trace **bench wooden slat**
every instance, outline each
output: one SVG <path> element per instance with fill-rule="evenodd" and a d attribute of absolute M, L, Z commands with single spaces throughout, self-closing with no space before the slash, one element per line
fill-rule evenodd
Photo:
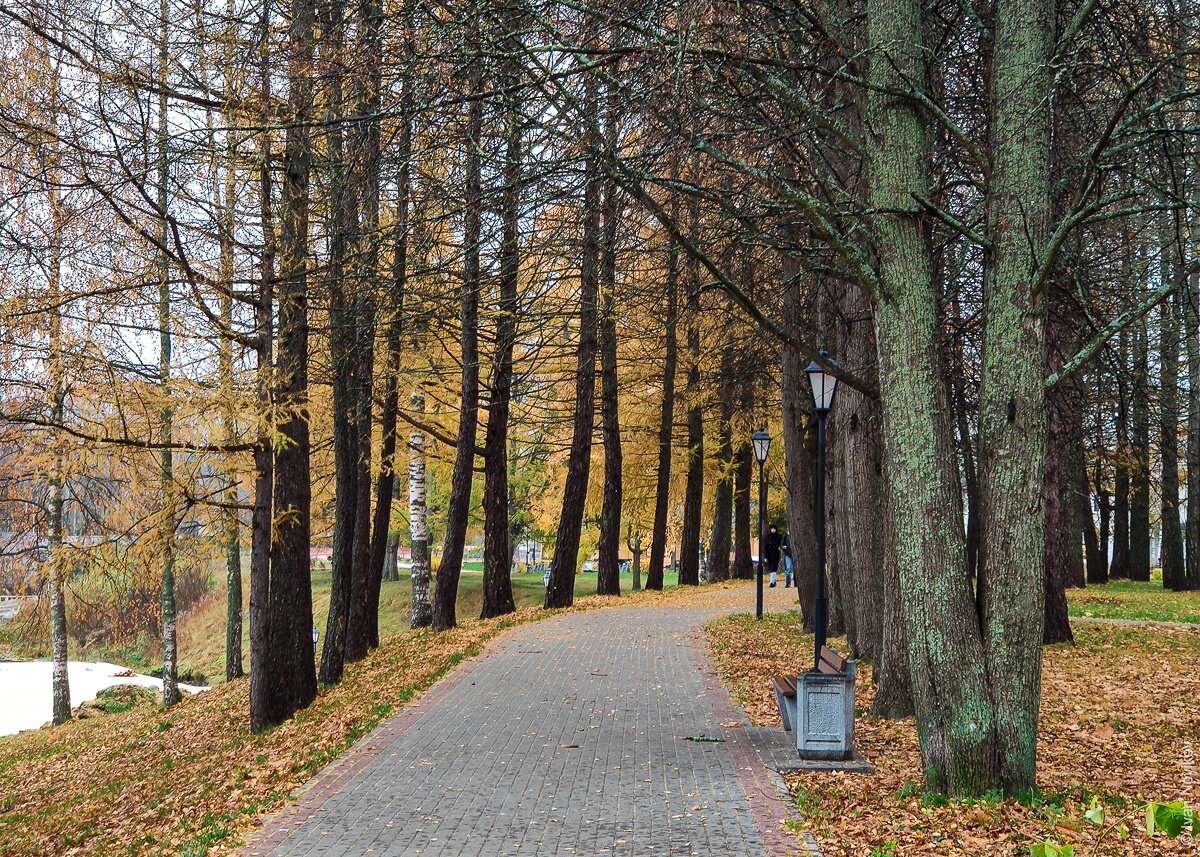
<path fill-rule="evenodd" d="M 794 697 L 797 692 L 795 678 L 786 676 L 772 676 L 771 681 L 773 688 L 782 695 L 788 697 Z"/>
<path fill-rule="evenodd" d="M 820 661 L 818 668 L 820 672 L 828 674 L 837 674 L 845 672 L 848 664 L 848 661 L 833 650 L 827 647 L 822 647 L 821 652 Z"/>

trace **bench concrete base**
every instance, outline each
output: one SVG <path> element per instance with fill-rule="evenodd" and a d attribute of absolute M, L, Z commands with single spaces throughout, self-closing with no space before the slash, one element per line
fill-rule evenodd
<path fill-rule="evenodd" d="M 854 706 L 856 667 L 851 660 L 842 674 L 828 674 L 811 672 L 800 674 L 796 680 L 796 694 L 790 714 L 798 753 L 802 759 L 835 761 L 853 758 L 854 732 Z"/>

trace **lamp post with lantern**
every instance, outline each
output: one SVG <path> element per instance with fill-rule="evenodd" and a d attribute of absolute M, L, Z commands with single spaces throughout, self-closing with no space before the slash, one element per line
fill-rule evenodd
<path fill-rule="evenodd" d="M 818 423 L 817 463 L 815 483 L 816 517 L 816 591 L 814 603 L 814 671 L 819 667 L 822 649 L 826 642 L 828 622 L 826 592 L 825 519 L 826 420 L 832 406 L 838 380 L 816 361 L 812 361 L 806 369 L 812 390 L 814 405 Z M 819 353 L 823 363 L 836 366 L 823 346 Z"/>
<path fill-rule="evenodd" d="M 771 436 L 761 427 L 751 438 L 755 458 L 759 466 L 759 522 L 758 559 L 756 577 L 756 600 L 755 619 L 761 620 L 763 613 L 763 599 L 764 555 L 766 520 L 767 488 L 764 473 L 764 467 L 771 443 Z"/>

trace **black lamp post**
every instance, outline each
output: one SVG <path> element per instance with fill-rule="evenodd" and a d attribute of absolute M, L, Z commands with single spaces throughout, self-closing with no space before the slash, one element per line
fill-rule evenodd
<path fill-rule="evenodd" d="M 759 531 L 758 558 L 756 578 L 756 605 L 755 616 L 756 620 L 761 619 L 763 614 L 763 584 L 765 533 L 767 490 L 764 474 L 764 465 L 767 458 L 772 437 L 761 427 L 751 438 L 754 454 L 759 466 Z"/>
<path fill-rule="evenodd" d="M 827 625 L 825 539 L 825 473 L 826 451 L 826 419 L 831 409 L 838 380 L 814 360 L 806 369 L 813 392 L 814 406 L 818 421 L 818 451 L 815 483 L 816 493 L 816 592 L 814 606 L 814 671 L 818 669 L 822 647 L 826 644 Z M 823 346 L 819 354 L 825 364 L 835 365 Z"/>

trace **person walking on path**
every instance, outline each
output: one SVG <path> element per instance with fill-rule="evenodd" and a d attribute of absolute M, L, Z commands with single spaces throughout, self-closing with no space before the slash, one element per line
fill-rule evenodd
<path fill-rule="evenodd" d="M 793 561 L 789 537 L 786 533 L 782 535 L 781 556 L 781 561 L 784 569 L 785 579 L 785 588 L 789 588 L 793 586 Z"/>
<path fill-rule="evenodd" d="M 780 560 L 783 537 L 776 526 L 771 525 L 765 540 L 764 556 L 766 561 L 769 575 L 769 586 L 773 588 L 777 582 L 777 571 Z"/>

